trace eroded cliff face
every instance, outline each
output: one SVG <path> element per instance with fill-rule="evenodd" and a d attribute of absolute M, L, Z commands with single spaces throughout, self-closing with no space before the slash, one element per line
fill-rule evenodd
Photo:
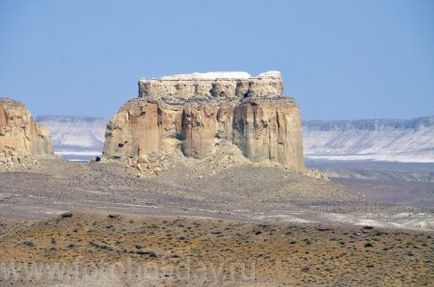
<path fill-rule="evenodd" d="M 31 163 L 30 158 L 34 156 L 53 156 L 50 134 L 48 128 L 36 124 L 31 114 L 23 104 L 11 99 L 0 99 L 0 166 L 9 170 L 14 164 Z"/>
<path fill-rule="evenodd" d="M 108 124 L 106 134 L 106 140 L 103 155 L 104 159 L 117 159 L 121 160 L 136 159 L 140 162 L 147 162 L 149 157 L 168 156 L 181 152 L 185 158 L 206 159 L 217 152 L 224 153 L 226 149 L 236 147 L 244 157 L 252 162 L 265 162 L 278 163 L 286 167 L 299 170 L 304 169 L 301 126 L 299 109 L 293 99 L 283 96 L 283 85 L 279 72 L 267 72 L 251 78 L 247 73 L 232 72 L 228 73 L 211 73 L 170 76 L 157 79 L 139 81 L 139 97 L 129 101 L 123 106 Z"/>
<path fill-rule="evenodd" d="M 262 99 L 251 98 L 243 101 L 234 110 L 234 118 L 233 122 L 234 136 L 233 141 L 241 150 L 244 156 L 255 162 L 266 161 L 278 162 L 283 165 L 299 169 L 303 167 L 303 155 L 300 118 L 299 110 L 293 101 L 284 98 Z"/>

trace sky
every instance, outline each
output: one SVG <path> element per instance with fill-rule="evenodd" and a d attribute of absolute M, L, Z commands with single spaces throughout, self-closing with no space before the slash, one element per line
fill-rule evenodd
<path fill-rule="evenodd" d="M 137 96 L 137 80 L 142 77 L 148 78 L 180 73 L 215 71 L 246 71 L 253 75 L 268 70 L 282 71 L 286 95 L 294 97 L 300 106 L 303 120 L 322 119 L 408 118 L 434 114 L 434 0 L 298 0 L 247 0 L 119 1 L 60 0 L 44 1 L 0 0 L 0 96 L 18 99 L 27 105 L 34 115 L 112 116 L 126 100 Z"/>

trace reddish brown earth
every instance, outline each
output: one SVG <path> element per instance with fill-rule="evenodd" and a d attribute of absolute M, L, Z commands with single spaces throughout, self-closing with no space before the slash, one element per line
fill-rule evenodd
<path fill-rule="evenodd" d="M 27 274 L 19 263 L 31 262 L 36 266 L 54 266 L 59 263 L 69 266 L 76 264 L 81 271 L 88 264 L 88 277 L 81 273 L 78 277 L 67 279 L 68 272 L 62 273 L 63 283 L 69 286 L 106 286 L 108 281 L 117 286 L 326 286 L 430 286 L 434 275 L 433 232 L 415 232 L 361 227 L 302 224 L 259 224 L 235 221 L 194 218 L 126 216 L 117 214 L 68 214 L 47 220 L 23 223 L 3 221 L 0 237 L 0 262 L 15 262 L 16 278 L 0 281 L 2 286 L 45 286 L 61 282 L 56 278 L 49 281 L 47 271 L 42 270 L 40 279 L 33 278 L 31 282 L 24 278 Z M 99 272 L 99 277 L 91 277 L 92 272 Z"/>

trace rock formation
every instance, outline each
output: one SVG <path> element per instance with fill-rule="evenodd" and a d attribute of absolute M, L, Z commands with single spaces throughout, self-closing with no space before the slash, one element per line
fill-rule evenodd
<path fill-rule="evenodd" d="M 207 158 L 217 152 L 223 152 L 228 144 L 237 147 L 243 156 L 253 162 L 265 162 L 278 163 L 286 167 L 300 170 L 304 168 L 301 127 L 299 110 L 293 99 L 283 96 L 283 84 L 279 72 L 266 72 L 253 77 L 243 72 L 213 72 L 176 75 L 155 79 L 139 81 L 139 97 L 128 101 L 118 112 L 108 124 L 106 132 L 106 140 L 102 158 L 119 160 L 134 159 L 145 161 L 152 156 L 170 155 L 181 151 L 184 157 L 199 159 Z"/>
<path fill-rule="evenodd" d="M 28 109 L 22 104 L 12 99 L 2 98 L 0 100 L 0 165 L 1 169 L 12 169 L 14 165 L 23 165 L 35 163 L 33 156 L 52 156 L 53 154 L 51 143 L 51 138 L 48 129 L 44 126 L 37 125 Z"/>

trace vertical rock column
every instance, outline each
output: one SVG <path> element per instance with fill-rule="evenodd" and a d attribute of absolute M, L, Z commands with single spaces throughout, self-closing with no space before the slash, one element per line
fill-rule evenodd
<path fill-rule="evenodd" d="M 161 147 L 160 118 L 158 105 L 155 103 L 148 103 L 143 106 L 138 115 L 131 115 L 131 122 L 133 130 L 133 134 L 132 139 L 134 146 L 133 148 L 136 149 L 139 157 L 159 152 Z"/>
<path fill-rule="evenodd" d="M 199 103 L 188 103 L 184 105 L 182 116 L 182 122 L 181 133 L 183 138 L 182 147 L 182 151 L 186 157 L 187 156 L 199 159 L 203 158 L 213 152 L 215 144 L 215 139 L 217 128 L 216 114 L 213 106 Z"/>
<path fill-rule="evenodd" d="M 248 100 L 236 107 L 234 111 L 233 143 L 240 148 L 244 156 L 253 161 L 258 162 L 266 160 L 278 162 L 286 166 L 298 169 L 303 169 L 303 156 L 300 122 L 298 109 L 294 103 L 290 100 L 281 98 L 282 99 L 264 100 Z"/>
<path fill-rule="evenodd" d="M 159 113 L 159 109 L 158 104 L 150 102 L 140 101 L 135 101 L 134 104 L 128 103 L 122 108 L 108 124 L 106 132 L 106 140 L 104 150 L 104 155 L 114 159 L 119 158 L 119 159 L 131 157 L 136 158 L 159 152 L 161 147 L 161 117 Z"/>

